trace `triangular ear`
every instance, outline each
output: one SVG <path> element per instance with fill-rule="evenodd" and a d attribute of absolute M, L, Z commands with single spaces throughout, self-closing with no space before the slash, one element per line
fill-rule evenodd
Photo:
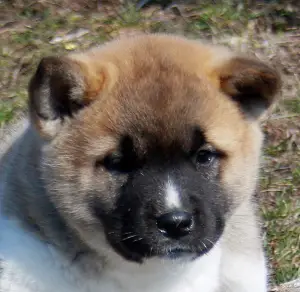
<path fill-rule="evenodd" d="M 233 99 L 239 106 L 247 117 L 257 119 L 271 106 L 275 98 L 281 87 L 281 79 L 279 73 L 274 69 L 265 63 L 257 59 L 238 56 L 240 57 L 233 57 L 222 64 L 215 68 L 213 73 L 214 77 L 218 79 L 218 83 L 222 91 Z"/>
<path fill-rule="evenodd" d="M 84 62 L 66 57 L 47 57 L 42 59 L 38 66 L 37 70 L 30 82 L 29 87 L 29 102 L 30 116 L 33 123 L 37 128 L 42 136 L 51 139 L 56 135 L 64 121 L 68 118 L 71 118 L 80 110 L 91 103 L 104 87 L 107 78 L 106 77 L 107 72 L 102 68 L 96 68 Z"/>

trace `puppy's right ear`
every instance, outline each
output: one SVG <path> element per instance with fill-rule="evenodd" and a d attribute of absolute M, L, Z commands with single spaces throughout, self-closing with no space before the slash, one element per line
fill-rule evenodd
<path fill-rule="evenodd" d="M 29 86 L 29 107 L 31 120 L 43 137 L 50 139 L 55 136 L 66 119 L 73 118 L 76 113 L 91 103 L 94 99 L 98 97 L 105 87 L 108 80 L 108 71 L 102 66 L 94 66 L 84 61 L 73 59 L 66 57 L 47 57 L 42 59 L 35 74 L 31 80 Z"/>

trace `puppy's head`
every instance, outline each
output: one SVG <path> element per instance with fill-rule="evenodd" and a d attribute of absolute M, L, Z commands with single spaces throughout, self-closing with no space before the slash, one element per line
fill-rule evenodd
<path fill-rule="evenodd" d="M 182 38 L 163 35 L 147 35 L 112 42 L 98 49 L 83 54 L 46 58 L 42 60 L 30 84 L 30 103 L 31 121 L 45 141 L 43 151 L 42 172 L 51 198 L 69 225 L 77 231 L 85 242 L 95 250 L 101 250 L 104 238 L 112 249 L 126 259 L 139 262 L 151 256 L 175 258 L 188 254 L 196 257 L 208 252 L 219 239 L 226 224 L 227 219 L 237 206 L 253 194 L 256 183 L 262 137 L 257 120 L 269 108 L 280 86 L 279 75 L 267 65 L 258 60 L 235 55 L 224 49 L 212 47 Z"/>

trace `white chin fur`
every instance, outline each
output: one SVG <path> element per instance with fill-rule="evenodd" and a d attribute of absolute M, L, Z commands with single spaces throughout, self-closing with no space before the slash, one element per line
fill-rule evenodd
<path fill-rule="evenodd" d="M 109 265 L 100 275 L 88 277 L 83 279 L 77 268 L 65 259 L 56 251 L 50 246 L 33 237 L 33 235 L 23 230 L 14 222 L 1 218 L 0 223 L 1 236 L 0 241 L 0 258 L 4 260 L 1 264 L 3 269 L 0 279 L 0 290 L 7 292 L 51 292 L 55 291 L 66 292 L 126 292 L 194 292 L 198 291 L 213 292 L 217 287 L 221 253 L 221 249 L 218 245 L 206 255 L 191 262 L 179 260 L 150 259 L 141 265 L 124 261 L 118 265 Z"/>

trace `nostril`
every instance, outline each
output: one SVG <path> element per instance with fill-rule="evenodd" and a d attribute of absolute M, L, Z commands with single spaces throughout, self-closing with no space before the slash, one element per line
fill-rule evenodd
<path fill-rule="evenodd" d="M 174 212 L 167 213 L 161 216 L 157 219 L 157 226 L 160 231 L 165 235 L 169 237 L 173 237 L 177 238 L 182 237 L 188 234 L 191 230 L 193 223 L 193 218 L 191 213 L 180 211 L 172 211 Z"/>

